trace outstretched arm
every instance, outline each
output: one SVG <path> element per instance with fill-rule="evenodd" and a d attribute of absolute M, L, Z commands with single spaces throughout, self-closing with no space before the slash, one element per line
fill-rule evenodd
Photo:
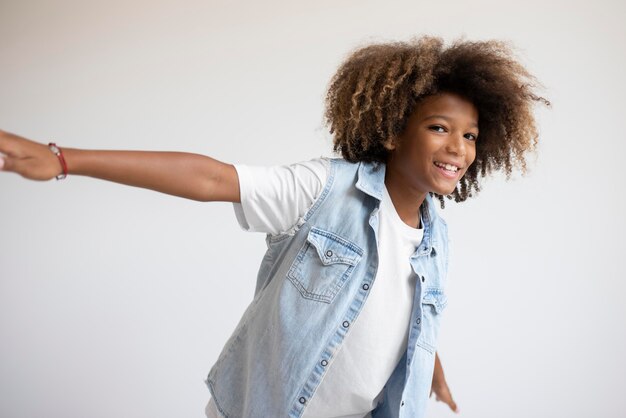
<path fill-rule="evenodd" d="M 61 148 L 70 174 L 87 176 L 151 190 L 200 201 L 220 201 L 239 202 L 240 198 L 237 174 L 234 166 L 203 155 L 179 152 L 121 151 L 108 151 Z M 50 180 L 63 171 L 59 160 L 46 145 L 0 130 L 0 170 L 14 172 L 26 178 L 34 180 Z"/>
<path fill-rule="evenodd" d="M 435 393 L 437 401 L 441 401 L 445 403 L 449 406 L 451 410 L 458 413 L 458 407 L 453 399 L 444 376 L 443 369 L 439 358 L 438 353 L 435 353 L 435 365 L 432 384 L 431 389 L 431 397 L 433 393 Z"/>

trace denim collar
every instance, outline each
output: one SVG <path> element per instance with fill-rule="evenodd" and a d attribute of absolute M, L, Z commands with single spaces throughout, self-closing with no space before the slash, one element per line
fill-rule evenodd
<path fill-rule="evenodd" d="M 358 189 L 375 198 L 380 202 L 383 197 L 383 193 L 386 165 L 380 162 L 360 162 L 358 170 L 358 179 L 356 185 Z M 440 248 L 433 229 L 438 228 L 438 225 L 442 220 L 435 209 L 433 200 L 429 192 L 425 198 L 421 208 L 421 218 L 423 223 L 424 233 L 422 243 L 419 247 L 419 253 L 431 253 L 431 248 L 436 251 Z"/>

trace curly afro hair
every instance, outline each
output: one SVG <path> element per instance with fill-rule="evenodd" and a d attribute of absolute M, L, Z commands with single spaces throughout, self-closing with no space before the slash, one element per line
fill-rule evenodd
<path fill-rule="evenodd" d="M 348 56 L 331 80 L 326 97 L 325 121 L 333 135 L 334 149 L 350 162 L 386 162 L 390 151 L 386 148 L 397 141 L 417 103 L 424 97 L 442 92 L 456 93 L 470 100 L 479 112 L 479 138 L 476 144 L 476 158 L 451 195 L 445 197 L 460 203 L 480 191 L 479 176 L 484 177 L 496 170 L 503 170 L 508 180 L 515 167 L 526 173 L 526 153 L 536 149 L 538 135 L 532 111 L 536 101 L 550 106 L 549 101 L 536 95 L 533 90 L 541 85 L 513 56 L 511 50 L 505 42 L 496 40 L 475 42 L 458 40 L 445 48 L 442 38 L 425 36 L 410 41 L 374 44 L 356 50 Z M 430 192 L 439 199 L 443 209 L 444 196 Z"/>

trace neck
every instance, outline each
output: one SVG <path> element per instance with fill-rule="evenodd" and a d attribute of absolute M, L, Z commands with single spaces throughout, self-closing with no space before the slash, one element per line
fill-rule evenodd
<path fill-rule="evenodd" d="M 385 185 L 394 206 L 399 216 L 404 223 L 414 228 L 420 228 L 420 213 L 419 209 L 426 197 L 426 193 L 415 190 L 409 185 L 402 181 L 402 177 L 393 175 L 395 173 L 387 171 L 385 175 Z"/>

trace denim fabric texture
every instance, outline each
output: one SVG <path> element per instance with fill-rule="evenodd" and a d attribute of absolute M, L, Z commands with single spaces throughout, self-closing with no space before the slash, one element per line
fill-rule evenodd
<path fill-rule="evenodd" d="M 360 312 L 375 281 L 378 264 L 377 242 L 378 212 L 384 189 L 385 165 L 380 163 L 351 163 L 334 157 L 331 161 L 329 176 L 321 194 L 293 229 L 283 235 L 267 235 L 266 240 L 268 248 L 259 269 L 254 297 L 209 373 L 206 381 L 217 408 L 223 416 L 232 418 L 263 417 L 301 417 L 333 358 Z M 424 418 L 428 401 L 434 367 L 434 360 L 441 315 L 447 304 L 445 289 L 448 259 L 447 225 L 437 213 L 431 195 L 427 196 L 421 208 L 424 232 L 422 242 L 408 260 L 418 277 L 413 300 L 408 344 L 403 356 L 384 387 L 382 400 L 372 412 L 372 418 Z"/>

